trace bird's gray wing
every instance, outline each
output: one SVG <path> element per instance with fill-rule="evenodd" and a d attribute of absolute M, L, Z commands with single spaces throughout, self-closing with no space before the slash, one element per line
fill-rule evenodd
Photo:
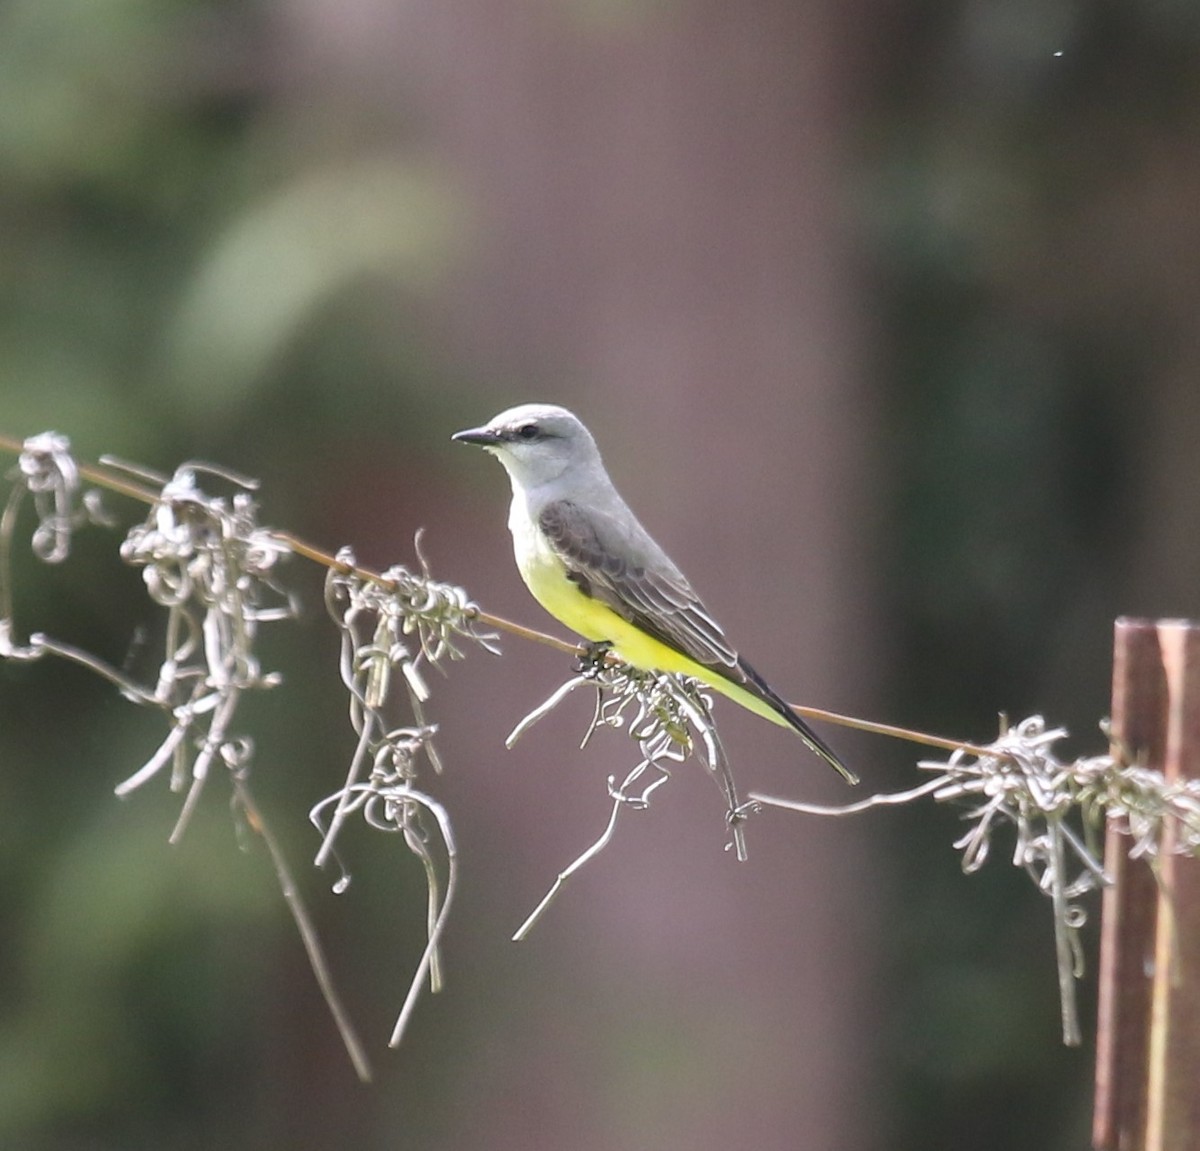
<path fill-rule="evenodd" d="M 547 503 L 538 516 L 538 525 L 555 553 L 566 566 L 569 578 L 586 594 L 602 602 L 622 617 L 673 649 L 727 676 L 738 667 L 738 656 L 679 570 L 632 517 L 618 519 L 564 500 Z"/>
<path fill-rule="evenodd" d="M 586 510 L 566 499 L 548 503 L 537 517 L 538 526 L 580 591 L 602 602 L 632 624 L 762 699 L 818 754 L 853 784 L 859 781 L 831 749 L 793 709 L 745 661 L 740 659 L 681 573 L 628 512 L 619 518 L 594 510 Z"/>

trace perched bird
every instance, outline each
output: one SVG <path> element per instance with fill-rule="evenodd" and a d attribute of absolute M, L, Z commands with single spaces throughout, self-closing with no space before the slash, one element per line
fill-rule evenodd
<path fill-rule="evenodd" d="M 592 643 L 609 643 L 617 656 L 637 668 L 692 676 L 757 714 L 796 731 L 808 747 L 853 784 L 859 781 L 835 753 L 732 647 L 685 577 L 635 517 L 609 479 L 593 436 L 576 416 L 561 406 L 526 403 L 500 413 L 485 426 L 455 433 L 453 440 L 478 445 L 497 457 L 509 475 L 513 495 L 508 522 L 518 568 L 531 593 L 552 616 Z"/>

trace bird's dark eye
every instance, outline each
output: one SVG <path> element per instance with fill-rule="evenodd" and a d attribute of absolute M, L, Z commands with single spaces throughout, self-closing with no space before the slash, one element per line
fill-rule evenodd
<path fill-rule="evenodd" d="M 530 441 L 537 439 L 540 433 L 540 429 L 536 423 L 530 423 L 521 426 L 517 430 L 517 435 L 521 440 Z"/>

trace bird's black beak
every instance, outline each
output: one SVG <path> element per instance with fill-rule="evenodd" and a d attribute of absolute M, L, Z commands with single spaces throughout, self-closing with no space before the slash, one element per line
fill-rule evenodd
<path fill-rule="evenodd" d="M 480 427 L 456 432 L 450 437 L 454 441 L 486 447 L 500 442 L 501 438 L 499 434 L 489 427 Z"/>

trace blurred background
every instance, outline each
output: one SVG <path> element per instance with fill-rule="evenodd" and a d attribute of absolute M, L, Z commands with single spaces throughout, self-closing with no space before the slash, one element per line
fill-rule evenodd
<path fill-rule="evenodd" d="M 84 458 L 110 452 L 162 469 L 201 457 L 261 478 L 264 521 L 376 564 L 411 563 L 417 527 L 436 577 L 465 584 L 488 610 L 547 627 L 511 565 L 501 468 L 448 437 L 523 399 L 565 402 L 591 425 L 622 490 L 754 664 L 791 699 L 965 738 L 987 739 L 1002 711 L 1068 725 L 1078 752 L 1102 748 L 1114 616 L 1200 614 L 1200 497 L 1194 445 L 1200 426 L 1200 10 L 1189 0 L 743 0 L 261 0 L 11 0 L 0 8 L 0 432 L 64 431 Z M 428 783 L 454 817 L 464 879 L 445 945 L 448 990 L 424 1001 L 401 1051 L 384 1046 L 421 944 L 424 900 L 420 869 L 391 842 L 358 835 L 346 843 L 354 884 L 338 898 L 312 869 L 307 808 L 340 784 L 353 748 L 316 570 L 296 561 L 287 572 L 307 611 L 265 636 L 265 658 L 287 685 L 243 707 L 259 799 L 302 879 L 344 993 L 378 1064 L 373 1087 L 354 1080 L 260 848 L 241 851 L 218 779 L 181 846 L 165 843 L 179 805 L 161 779 L 120 803 L 111 792 L 163 738 L 160 726 L 85 673 L 49 662 L 0 668 L 0 1145 L 16 1149 L 471 1148 L 1051 1149 L 1087 1145 L 1093 1050 L 1061 1047 L 1049 905 L 996 849 L 982 874 L 960 874 L 957 813 L 928 806 L 834 822 L 769 811 L 749 824 L 749 862 L 728 855 L 720 794 L 695 766 L 679 769 L 521 945 L 508 937 L 607 817 L 606 777 L 632 766 L 627 740 L 609 733 L 577 751 L 591 702 L 575 698 L 506 753 L 503 735 L 570 672 L 564 656 L 514 640 L 432 677 L 446 776 Z M 19 562 L 17 619 L 150 676 L 153 659 L 130 640 L 156 618 L 106 531 L 87 531 L 61 569 Z M 789 734 L 717 705 L 740 785 L 823 803 L 850 796 Z M 872 791 L 913 785 L 913 748 L 827 730 Z M 1095 1017 L 1092 979 L 1081 990 L 1086 1031 Z"/>

